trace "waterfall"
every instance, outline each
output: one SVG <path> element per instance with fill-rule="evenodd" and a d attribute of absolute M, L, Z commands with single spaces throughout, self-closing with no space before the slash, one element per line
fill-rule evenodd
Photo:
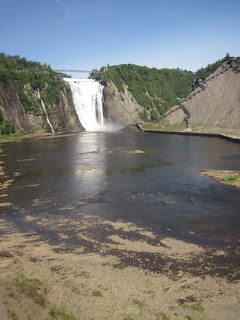
<path fill-rule="evenodd" d="M 100 83 L 95 80 L 91 79 L 81 79 L 65 78 L 64 80 L 68 82 L 70 86 L 73 98 L 73 102 L 79 120 L 82 125 L 86 131 L 106 131 L 106 126 L 104 122 L 103 111 L 103 87 Z"/>
<path fill-rule="evenodd" d="M 41 96 L 39 88 L 37 90 L 37 95 L 41 102 L 41 104 L 45 113 L 46 117 L 46 119 L 51 129 L 52 133 L 55 133 L 54 129 L 49 119 L 48 114 L 46 110 L 45 105 L 42 99 L 41 100 Z"/>

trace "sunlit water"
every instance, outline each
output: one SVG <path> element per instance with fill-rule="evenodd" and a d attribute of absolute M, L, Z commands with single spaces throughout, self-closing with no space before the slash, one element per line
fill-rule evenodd
<path fill-rule="evenodd" d="M 20 142 L 12 142 L 1 146 L 5 155 L 5 173 L 11 177 L 18 169 L 21 174 L 12 186 L 8 188 L 9 196 L 8 201 L 12 203 L 13 207 L 4 209 L 10 219 L 15 220 L 29 214 L 39 217 L 53 217 L 63 216 L 71 218 L 75 218 L 84 213 L 116 221 L 120 220 L 137 224 L 158 233 L 192 242 L 220 245 L 226 245 L 231 242 L 238 243 L 239 234 L 240 194 L 239 189 L 219 183 L 213 179 L 200 176 L 199 172 L 203 169 L 219 169 L 240 170 L 240 145 L 217 138 L 196 137 L 153 134 L 128 134 L 123 132 L 107 133 L 90 133 L 86 132 L 77 135 L 64 137 L 25 139 Z M 134 153 L 133 150 L 142 150 L 146 153 Z M 39 185 L 32 188 L 26 187 L 28 185 Z M 71 210 L 61 210 L 68 206 Z M 87 166 L 90 170 L 81 170 Z M 80 208 L 78 202 L 82 203 Z"/>

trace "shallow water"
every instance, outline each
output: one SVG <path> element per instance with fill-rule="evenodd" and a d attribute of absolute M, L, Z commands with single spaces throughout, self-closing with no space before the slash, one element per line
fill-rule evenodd
<path fill-rule="evenodd" d="M 217 138 L 153 134 L 132 134 L 120 132 L 110 133 L 92 133 L 88 132 L 70 136 L 63 136 L 28 139 L 0 145 L 6 155 L 4 158 L 6 175 L 12 176 L 18 170 L 21 174 L 8 189 L 9 196 L 8 201 L 14 205 L 5 209 L 6 218 L 23 227 L 22 217 L 29 215 L 57 219 L 63 216 L 74 220 L 84 213 L 113 221 L 120 220 L 133 223 L 152 231 L 162 237 L 167 236 L 198 244 L 225 248 L 230 245 L 232 249 L 237 247 L 240 236 L 239 218 L 240 214 L 240 190 L 231 186 L 224 185 L 211 178 L 200 176 L 199 172 L 203 169 L 215 169 L 240 170 L 240 145 Z M 141 150 L 146 153 L 137 153 L 133 150 Z M 99 239 L 103 236 L 99 229 Z"/>

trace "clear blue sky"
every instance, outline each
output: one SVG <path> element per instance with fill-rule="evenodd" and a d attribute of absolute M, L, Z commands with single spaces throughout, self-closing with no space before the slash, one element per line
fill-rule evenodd
<path fill-rule="evenodd" d="M 0 51 L 13 55 L 17 54 L 32 60 L 49 63 L 53 68 L 76 68 L 87 69 L 98 68 L 107 64 L 133 63 L 158 68 L 164 67 L 194 70 L 223 57 L 229 51 L 231 55 L 240 56 L 240 0 L 116 0 L 0 0 Z"/>

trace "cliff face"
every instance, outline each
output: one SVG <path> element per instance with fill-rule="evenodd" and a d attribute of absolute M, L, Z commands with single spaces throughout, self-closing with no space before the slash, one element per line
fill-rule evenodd
<path fill-rule="evenodd" d="M 22 104 L 21 103 L 18 95 L 19 89 L 18 83 L 16 82 L 12 82 L 10 87 L 6 88 L 1 88 L 0 86 L 0 110 L 3 116 L 4 120 L 14 127 L 17 131 L 24 132 L 28 133 L 32 131 L 32 127 L 31 122 L 33 122 L 33 116 L 31 115 L 30 114 L 28 119 L 28 115 L 25 111 Z M 41 123 L 43 119 L 39 119 Z"/>
<path fill-rule="evenodd" d="M 117 87 L 111 80 L 104 86 L 104 109 L 105 117 L 111 122 L 127 125 L 129 124 L 133 124 L 139 121 L 140 117 L 139 113 L 143 112 L 143 107 L 138 104 L 126 85 L 124 85 L 124 92 L 119 92 Z"/>
<path fill-rule="evenodd" d="M 69 96 L 65 90 L 61 90 L 59 93 L 59 103 L 55 105 L 55 108 L 51 109 L 49 112 L 50 116 L 52 120 L 53 126 L 57 132 L 68 132 L 81 131 L 85 131 L 78 119 L 75 109 L 73 105 L 72 98 L 73 97 Z"/>
<path fill-rule="evenodd" d="M 25 133 L 29 133 L 38 132 L 38 133 L 51 132 L 51 129 L 46 120 L 46 115 L 40 103 L 38 110 L 26 111 L 19 97 L 19 85 L 18 81 L 12 81 L 11 85 L 7 88 L 0 88 L 0 110 L 5 121 L 15 128 L 15 130 Z M 83 130 L 83 128 L 79 122 L 72 103 L 71 97 L 64 87 L 63 89 L 59 91 L 59 102 L 51 105 L 45 104 L 49 119 L 54 128 L 55 132 L 69 132 Z M 37 100 L 37 94 L 33 91 L 29 85 L 25 85 L 25 93 L 27 97 L 31 95 L 31 99 Z"/>
<path fill-rule="evenodd" d="M 172 125 L 184 123 L 188 124 L 190 127 L 195 128 L 212 130 L 219 129 L 224 129 L 236 131 L 240 129 L 240 66 L 230 67 L 224 64 L 211 75 L 207 79 L 201 83 L 199 87 L 192 92 L 187 98 L 179 102 L 179 104 L 170 109 L 163 117 L 164 124 L 168 125 Z"/>

